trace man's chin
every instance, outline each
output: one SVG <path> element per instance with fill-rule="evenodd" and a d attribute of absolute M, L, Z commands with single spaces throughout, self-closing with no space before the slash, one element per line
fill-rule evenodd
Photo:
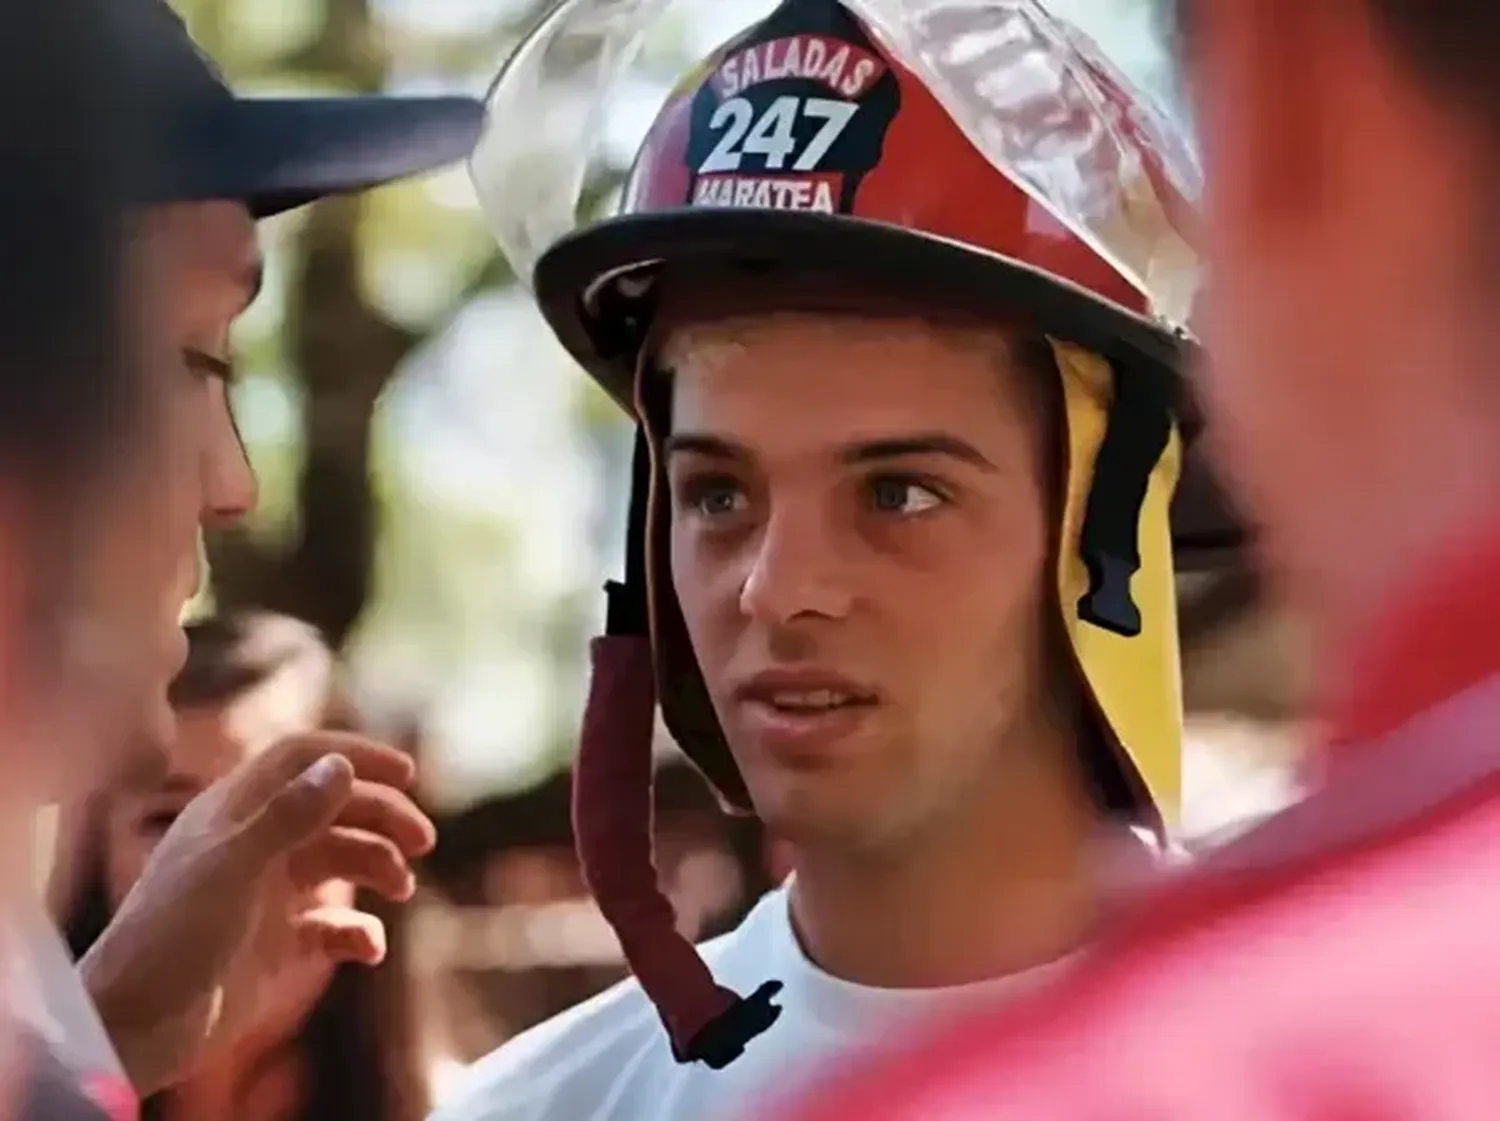
<path fill-rule="evenodd" d="M 771 835 L 800 850 L 843 850 L 863 848 L 869 843 L 874 815 L 870 801 L 827 775 L 776 783 L 774 789 L 752 786 L 752 799 L 758 817 Z"/>
<path fill-rule="evenodd" d="M 152 691 L 144 705 L 139 708 L 133 721 L 123 721 L 107 737 L 112 746 L 107 769 L 110 785 L 139 789 L 154 786 L 164 778 L 168 765 L 168 751 L 176 733 L 176 715 L 167 701 L 165 689 Z"/>

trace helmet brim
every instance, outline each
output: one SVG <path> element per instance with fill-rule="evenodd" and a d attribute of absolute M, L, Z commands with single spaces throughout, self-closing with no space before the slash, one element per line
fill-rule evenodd
<path fill-rule="evenodd" d="M 1188 452 L 1172 513 L 1174 552 L 1180 570 L 1221 567 L 1243 548 L 1247 536 L 1194 439 L 1202 425 L 1183 374 L 1199 352 L 1194 341 L 1076 285 L 1014 259 L 920 231 L 856 217 L 812 212 L 725 208 L 679 210 L 615 217 L 591 225 L 559 240 L 538 261 L 532 283 L 541 310 L 563 346 L 625 410 L 631 410 L 637 355 L 628 338 L 601 321 L 597 311 L 600 295 L 615 279 L 659 267 L 690 270 L 696 263 L 722 273 L 728 266 L 771 276 L 788 268 L 849 275 L 860 287 L 947 310 L 1025 317 L 1048 335 L 1083 347 L 1141 375 L 1159 377 L 1172 387 Z"/>

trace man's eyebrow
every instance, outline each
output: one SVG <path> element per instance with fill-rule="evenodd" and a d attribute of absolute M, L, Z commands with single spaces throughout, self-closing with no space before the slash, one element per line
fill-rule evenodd
<path fill-rule="evenodd" d="M 840 453 L 840 459 L 847 464 L 865 464 L 876 461 L 918 456 L 944 456 L 955 459 L 990 473 L 995 473 L 998 469 L 988 458 L 966 441 L 945 433 L 920 433 L 910 435 L 863 441 L 846 446 Z"/>
<path fill-rule="evenodd" d="M 667 456 L 679 453 L 690 453 L 717 459 L 750 459 L 752 455 L 748 448 L 729 439 L 705 433 L 686 431 L 672 434 L 664 441 L 664 450 Z"/>
<path fill-rule="evenodd" d="M 838 459 L 848 465 L 868 464 L 872 462 L 917 456 L 947 456 L 991 473 L 998 471 L 997 467 L 972 445 L 952 435 L 943 433 L 921 433 L 904 436 L 882 438 L 849 444 L 839 450 Z M 745 446 L 727 438 L 707 433 L 686 431 L 672 434 L 664 442 L 665 454 L 688 453 L 716 459 L 753 459 L 753 453 Z"/>

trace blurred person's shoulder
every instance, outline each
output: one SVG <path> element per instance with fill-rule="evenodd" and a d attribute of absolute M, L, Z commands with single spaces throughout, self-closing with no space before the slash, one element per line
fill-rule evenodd
<path fill-rule="evenodd" d="M 858 1072 L 831 1081 L 808 1110 L 786 1113 L 797 1121 L 915 1121 L 927 1118 L 1096 1118 L 1127 1107 L 1140 1116 L 1198 1121 L 1244 1116 L 1248 1103 L 1295 1103 L 1298 1118 L 1345 1118 L 1356 1102 L 1370 1115 L 1467 1118 L 1496 1115 L 1495 1055 L 1500 1052 L 1500 961 L 1492 942 L 1500 921 L 1500 770 L 1491 730 L 1500 695 L 1498 679 L 1484 724 L 1447 720 L 1376 752 L 1342 783 L 1330 784 L 1198 860 L 1196 866 L 1145 898 L 1088 965 L 1050 991 L 949 1028 L 908 1051 L 884 1055 Z"/>
<path fill-rule="evenodd" d="M 630 1118 L 677 1121 L 666 1108 L 664 1083 L 694 1070 L 676 1063 L 658 1013 L 634 979 L 627 979 L 594 997 L 518 1035 L 475 1063 L 459 1080 L 453 1095 L 434 1112 L 430 1121 L 601 1121 Z M 776 972 L 786 921 L 785 887 L 764 897 L 737 928 L 699 947 L 703 957 L 721 983 L 741 991 L 752 990 Z"/>

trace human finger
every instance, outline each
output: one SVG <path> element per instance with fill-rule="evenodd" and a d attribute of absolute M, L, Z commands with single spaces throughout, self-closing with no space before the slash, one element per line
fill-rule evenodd
<path fill-rule="evenodd" d="M 400 789 L 406 789 L 415 778 L 415 764 L 408 754 L 392 746 L 350 733 L 331 731 L 316 731 L 287 736 L 242 765 L 235 797 L 239 811 L 247 815 L 324 755 L 337 754 L 348 760 L 356 778 Z"/>
<path fill-rule="evenodd" d="M 332 880 L 347 881 L 359 887 L 367 888 L 397 902 L 409 899 L 415 890 L 415 876 L 404 854 L 390 838 L 363 830 L 335 826 L 315 836 L 290 856 L 287 868 L 291 883 L 299 889 L 310 890 Z"/>
<path fill-rule="evenodd" d="M 336 824 L 373 833 L 390 838 L 406 856 L 415 857 L 430 853 L 436 842 L 436 826 L 410 797 L 400 791 L 378 783 L 357 781 L 350 797 L 339 813 Z"/>
<path fill-rule="evenodd" d="M 320 954 L 335 964 L 347 962 L 374 966 L 383 961 L 386 953 L 386 937 L 383 923 L 373 915 L 350 908 L 326 907 L 305 912 L 294 919 L 294 927 L 299 946 L 306 951 Z"/>
<path fill-rule="evenodd" d="M 339 755 L 324 755 L 277 791 L 229 835 L 223 847 L 226 874 L 238 878 L 239 885 L 246 888 L 277 860 L 295 850 L 320 832 L 331 826 L 354 793 L 353 771 L 347 760 Z"/>

